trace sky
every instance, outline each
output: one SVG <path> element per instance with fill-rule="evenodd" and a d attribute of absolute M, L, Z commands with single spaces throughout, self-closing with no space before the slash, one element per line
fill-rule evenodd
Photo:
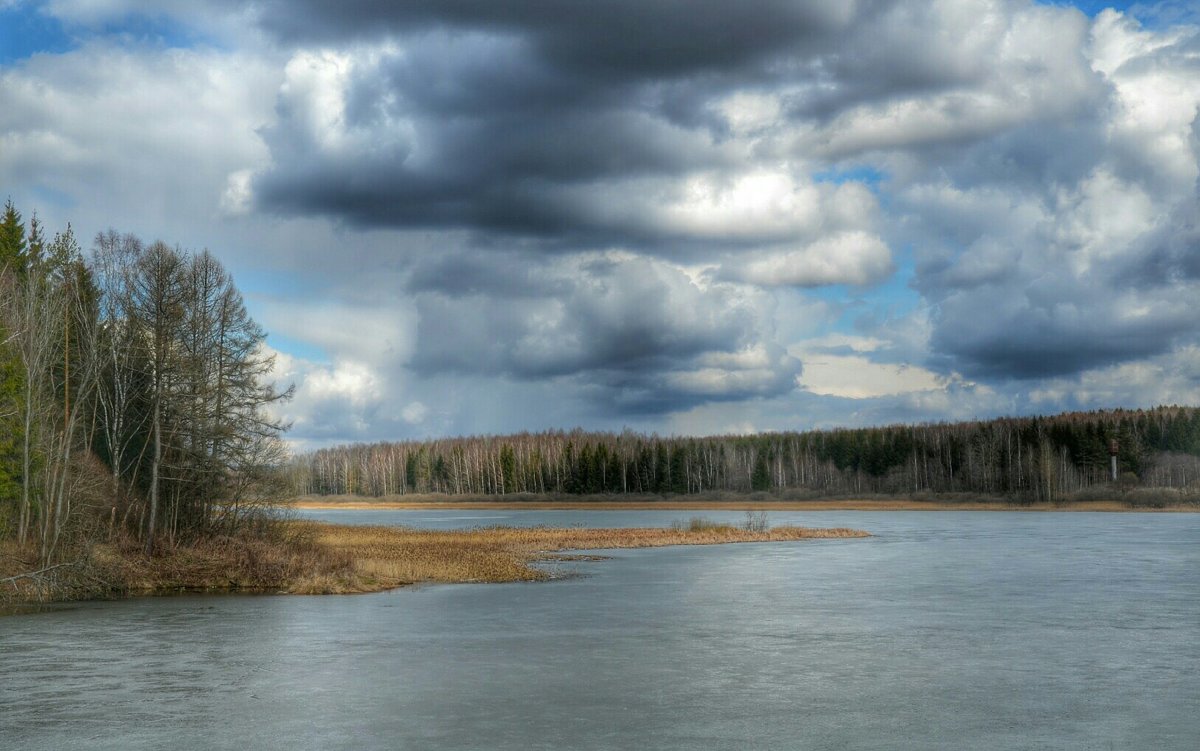
<path fill-rule="evenodd" d="M 1127 4 L 1010 1 L 766 0 L 423 1 L 209 0 L 0 0 L 0 196 L 55 230 L 70 223 L 84 244 L 107 228 L 214 254 L 232 273 L 276 358 L 276 377 L 297 394 L 281 411 L 296 449 L 351 442 L 581 428 L 699 435 L 935 421 L 1200 401 L 1200 1 Z"/>

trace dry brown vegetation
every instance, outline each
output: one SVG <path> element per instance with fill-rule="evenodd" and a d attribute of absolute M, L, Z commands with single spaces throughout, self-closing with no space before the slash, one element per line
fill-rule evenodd
<path fill-rule="evenodd" d="M 275 534 L 247 533 L 206 538 L 186 543 L 163 545 L 148 557 L 141 542 L 131 537 L 118 537 L 76 548 L 72 558 L 55 566 L 39 567 L 36 551 L 32 546 L 22 548 L 13 543 L 0 544 L 0 601 L 19 602 L 90 599 L 135 594 L 166 594 L 226 591 L 268 592 L 288 590 L 294 581 L 349 580 L 356 576 L 351 559 L 316 542 L 310 531 L 284 527 Z"/>
<path fill-rule="evenodd" d="M 35 571 L 34 559 L 11 545 L 0 552 L 0 599 L 19 601 L 90 598 L 131 594 L 165 594 L 202 591 L 257 591 L 314 594 L 376 591 L 421 582 L 504 582 L 545 580 L 550 574 L 534 565 L 538 561 L 571 559 L 561 551 L 834 538 L 865 537 L 867 533 L 850 529 L 810 529 L 784 526 L 757 532 L 722 524 L 692 522 L 669 528 L 610 529 L 492 528 L 446 531 L 390 527 L 343 526 L 311 522 L 288 522 L 277 535 L 264 536 L 243 535 L 210 539 L 164 549 L 148 557 L 136 541 L 97 544 L 81 559 L 44 571 Z"/>
<path fill-rule="evenodd" d="M 805 539 L 866 537 L 868 533 L 847 528 L 815 529 L 783 526 L 757 533 L 729 525 L 690 523 L 670 528 L 609 529 L 503 528 L 445 531 L 390 527 L 315 525 L 318 542 L 350 557 L 360 578 L 349 588 L 378 589 L 419 582 L 497 582 L 541 580 L 549 577 L 546 572 L 530 564 L 559 558 L 560 551 L 801 540 Z M 336 587 L 336 582 L 298 583 L 296 591 L 347 591 Z"/>

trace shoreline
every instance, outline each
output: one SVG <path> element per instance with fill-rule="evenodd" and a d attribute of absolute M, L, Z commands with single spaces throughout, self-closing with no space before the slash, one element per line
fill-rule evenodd
<path fill-rule="evenodd" d="M 99 543 L 82 552 L 80 562 L 51 567 L 71 578 L 55 579 L 29 574 L 0 570 L 0 582 L 12 583 L 13 591 L 0 591 L 0 616 L 15 608 L 57 602 L 191 594 L 343 594 L 377 592 L 423 583 L 495 583 L 555 579 L 537 563 L 599 559 L 587 550 L 864 538 L 871 534 L 850 528 L 821 529 L 782 525 L 762 530 L 694 519 L 659 528 L 540 528 L 498 527 L 464 530 L 432 530 L 390 526 L 345 525 L 313 521 L 290 521 L 274 538 L 238 537 L 204 540 L 145 556 L 139 544 Z"/>
<path fill-rule="evenodd" d="M 629 501 L 597 500 L 562 501 L 558 500 L 432 500 L 322 500 L 304 498 L 288 502 L 285 507 L 308 510 L 523 510 L 556 511 L 560 510 L 637 511 L 646 510 L 679 511 L 978 511 L 1144 513 L 1200 513 L 1200 505 L 1167 505 L 1163 507 L 1137 507 L 1118 500 L 1075 501 L 1058 504 L 1042 503 L 1022 505 L 993 501 L 924 501 L 901 499 L 888 500 L 860 499 L 800 501 L 712 500 L 633 500 Z"/>

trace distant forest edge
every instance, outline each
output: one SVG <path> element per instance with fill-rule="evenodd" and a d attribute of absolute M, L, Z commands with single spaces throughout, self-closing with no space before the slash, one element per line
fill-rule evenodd
<path fill-rule="evenodd" d="M 1144 410 L 1114 410 L 965 422 L 696 438 L 576 430 L 421 441 L 347 445 L 317 450 L 296 457 L 288 474 L 297 494 L 378 496 L 433 493 L 455 495 L 554 494 L 617 494 L 786 493 L 792 496 L 975 494 L 1027 503 L 1132 496 L 1154 501 L 1200 499 L 1200 408 L 1167 406 Z M 1117 481 L 1112 481 L 1110 449 L 1116 441 Z M 1147 488 L 1172 489 L 1167 493 L 1145 494 Z"/>

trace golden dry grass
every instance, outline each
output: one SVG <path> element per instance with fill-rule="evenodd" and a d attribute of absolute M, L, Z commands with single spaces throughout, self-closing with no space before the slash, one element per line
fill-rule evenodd
<path fill-rule="evenodd" d="M 296 582 L 290 591 L 315 593 L 376 590 L 420 582 L 502 582 L 542 580 L 549 575 L 530 564 L 562 557 L 560 551 L 801 540 L 819 538 L 848 538 L 869 536 L 866 532 L 850 529 L 812 529 L 782 526 L 763 532 L 750 532 L 733 526 L 719 525 L 696 529 L 649 528 L 617 529 L 490 528 L 446 531 L 390 527 L 349 526 L 311 523 L 316 543 L 349 557 L 358 575 L 357 580 Z"/>
<path fill-rule="evenodd" d="M 76 546 L 48 570 L 39 562 L 32 546 L 20 547 L 12 543 L 0 543 L 0 603 L 90 599 L 137 594 L 175 594 L 185 592 L 285 592 L 297 581 L 353 582 L 359 576 L 349 556 L 314 542 L 311 534 L 291 534 L 264 536 L 243 535 L 211 538 L 184 544 L 161 544 L 152 556 L 145 555 L 142 544 L 130 539 L 115 539 Z"/>
<path fill-rule="evenodd" d="M 239 591 L 314 594 L 370 592 L 421 582 L 451 583 L 532 581 L 548 578 L 548 573 L 531 565 L 538 561 L 578 558 L 560 551 L 797 540 L 816 538 L 868 536 L 859 530 L 782 527 L 754 533 L 728 525 L 694 524 L 673 528 L 609 529 L 487 528 L 447 531 L 340 525 L 296 520 L 267 538 L 245 535 L 218 538 L 161 548 L 149 558 L 134 540 L 93 544 L 47 577 L 15 579 L 0 591 L 0 602 L 27 602 L 104 597 L 117 595 Z M 9 545 L 0 549 L 0 580 L 37 569 L 32 552 Z"/>
<path fill-rule="evenodd" d="M 146 557 L 138 546 L 108 544 L 94 546 L 91 557 L 98 579 L 114 583 L 117 592 L 156 594 L 190 591 L 289 591 L 296 581 L 343 581 L 355 579 L 357 573 L 350 558 L 313 541 L 310 535 L 287 535 L 271 539 L 244 536 L 210 539 L 159 551 L 152 557 Z"/>

